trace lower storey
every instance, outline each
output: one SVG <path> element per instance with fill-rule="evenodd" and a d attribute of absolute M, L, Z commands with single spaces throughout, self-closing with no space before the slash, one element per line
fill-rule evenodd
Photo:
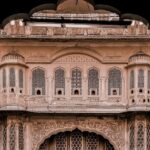
<path fill-rule="evenodd" d="M 112 114 L 110 115 L 68 115 L 37 114 L 21 113 L 7 113 L 7 114 L 3 112 L 1 115 L 0 130 L 0 150 L 150 150 L 150 122 L 149 113 Z"/>

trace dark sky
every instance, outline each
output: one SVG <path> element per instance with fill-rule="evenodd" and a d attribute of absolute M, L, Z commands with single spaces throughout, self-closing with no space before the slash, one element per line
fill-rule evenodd
<path fill-rule="evenodd" d="M 132 13 L 140 15 L 146 19 L 150 22 L 150 4 L 148 4 L 149 0 L 95 0 L 95 3 L 98 4 L 105 4 L 110 5 L 114 7 L 115 7 L 120 10 L 122 14 L 125 13 Z M 55 3 L 58 1 L 56 0 L 2 0 L 0 7 L 0 22 L 8 16 L 9 16 L 16 13 L 27 13 L 34 7 L 41 4 L 48 3 Z"/>

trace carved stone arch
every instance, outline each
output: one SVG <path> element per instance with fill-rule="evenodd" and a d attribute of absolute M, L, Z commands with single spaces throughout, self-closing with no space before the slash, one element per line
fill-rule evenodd
<path fill-rule="evenodd" d="M 39 150 L 40 145 L 47 139 L 51 137 L 53 135 L 55 135 L 61 132 L 72 131 L 76 129 L 78 129 L 83 132 L 85 131 L 88 132 L 92 132 L 97 134 L 100 135 L 106 139 L 112 144 L 115 149 L 116 150 L 122 150 L 125 144 L 124 141 L 124 136 L 122 133 L 122 128 L 123 127 L 119 126 L 119 122 L 115 121 L 112 122 L 108 121 L 100 120 L 94 121 L 90 120 L 82 121 L 60 121 L 56 121 L 52 120 L 54 121 L 42 122 L 42 123 L 40 122 L 34 123 L 34 128 L 32 134 L 33 132 L 33 146 L 32 150 Z"/>
<path fill-rule="evenodd" d="M 70 48 L 65 48 L 61 50 L 59 50 L 52 56 L 51 63 L 53 63 L 53 62 L 61 57 L 68 55 L 75 54 L 87 55 L 87 56 L 91 57 L 101 63 L 102 63 L 102 55 L 99 54 L 99 53 L 92 49 L 80 47 L 68 47 Z"/>

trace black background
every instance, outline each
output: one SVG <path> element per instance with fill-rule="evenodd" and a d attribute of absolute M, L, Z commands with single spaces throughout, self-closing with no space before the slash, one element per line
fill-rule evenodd
<path fill-rule="evenodd" d="M 139 15 L 143 17 L 149 21 L 150 23 L 150 4 L 148 4 L 149 0 L 94 0 L 95 4 L 103 4 L 110 5 L 116 8 L 121 11 L 122 14 L 127 13 L 131 13 Z M 14 14 L 19 13 L 29 13 L 30 10 L 34 7 L 41 4 L 50 3 L 57 3 L 57 0 L 2 0 L 0 6 L 0 22 L 1 22 L 7 17 Z"/>

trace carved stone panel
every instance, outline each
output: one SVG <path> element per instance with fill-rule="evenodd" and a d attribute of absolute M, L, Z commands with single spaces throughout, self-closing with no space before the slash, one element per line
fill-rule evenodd
<path fill-rule="evenodd" d="M 85 119 L 79 120 L 71 119 L 65 120 L 67 119 L 61 119 L 53 120 L 55 119 L 49 120 L 40 120 L 40 119 L 32 122 L 32 136 L 33 134 L 32 141 L 32 146 L 33 144 L 32 150 L 39 150 L 39 146 L 44 142 L 44 140 L 48 138 L 52 135 L 59 133 L 59 132 L 72 131 L 77 128 L 82 131 L 94 132 L 95 133 L 101 135 L 105 138 L 109 140 L 112 145 L 114 146 L 115 150 L 123 150 L 125 145 L 125 141 L 124 130 L 122 122 L 118 120 L 114 120 L 94 119 Z"/>

